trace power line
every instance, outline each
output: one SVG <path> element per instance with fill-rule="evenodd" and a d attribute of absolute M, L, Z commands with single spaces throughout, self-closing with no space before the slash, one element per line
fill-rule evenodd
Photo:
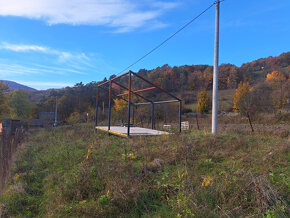
<path fill-rule="evenodd" d="M 121 71 L 115 76 L 117 76 L 121 74 L 130 68 L 135 65 L 142 60 L 158 49 L 164 44 L 167 42 L 180 32 L 191 24 L 201 16 L 205 13 L 212 7 L 215 5 L 215 2 L 212 4 L 199 14 L 188 22 L 175 32 L 159 44 L 156 46 L 151 50 L 140 58 L 127 67 Z"/>

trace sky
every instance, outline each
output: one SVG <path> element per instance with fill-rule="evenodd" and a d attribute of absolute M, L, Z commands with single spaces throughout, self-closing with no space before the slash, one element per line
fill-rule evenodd
<path fill-rule="evenodd" d="M 73 85 L 79 82 L 88 83 L 92 81 L 99 81 L 113 74 L 117 74 L 153 48 L 213 3 L 214 0 L 70 0 L 0 0 L 0 80 L 11 80 L 41 90 L 52 88 L 60 88 Z M 290 51 L 290 0 L 226 0 L 221 3 L 220 20 L 220 63 L 230 63 L 239 66 L 243 63 L 264 57 L 277 56 L 284 52 Z M 134 66 L 129 70 L 152 69 L 167 64 L 175 66 L 198 64 L 213 64 L 215 8 L 211 7 L 206 13 L 152 54 Z"/>

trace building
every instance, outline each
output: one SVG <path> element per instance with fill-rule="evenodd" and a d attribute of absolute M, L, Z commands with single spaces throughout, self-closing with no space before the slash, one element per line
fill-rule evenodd
<path fill-rule="evenodd" d="M 39 119 L 42 123 L 43 127 L 53 126 L 55 119 L 55 112 L 39 112 L 38 117 L 39 115 Z"/>

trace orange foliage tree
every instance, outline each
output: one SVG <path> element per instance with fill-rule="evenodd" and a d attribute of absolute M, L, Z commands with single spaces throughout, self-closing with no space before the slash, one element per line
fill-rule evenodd
<path fill-rule="evenodd" d="M 274 71 L 271 73 L 267 74 L 267 78 L 266 80 L 268 84 L 274 87 L 278 87 L 282 85 L 281 84 L 286 81 L 286 76 L 285 78 L 284 74 L 279 71 Z"/>
<path fill-rule="evenodd" d="M 286 78 L 283 73 L 282 73 L 279 71 L 274 71 L 271 73 L 267 74 L 266 82 L 274 89 L 278 89 L 273 93 L 273 102 L 276 107 L 280 109 L 282 109 L 286 103 L 286 99 L 283 93 L 283 87 L 287 79 Z"/>
<path fill-rule="evenodd" d="M 233 97 L 233 107 L 234 111 L 238 112 L 242 114 L 246 114 L 251 106 L 251 91 L 249 83 L 247 83 L 241 82 L 235 92 Z"/>

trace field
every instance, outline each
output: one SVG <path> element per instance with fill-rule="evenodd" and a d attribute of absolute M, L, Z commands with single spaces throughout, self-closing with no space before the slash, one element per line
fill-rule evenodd
<path fill-rule="evenodd" d="M 14 168 L 1 200 L 0 216 L 7 217 L 29 217 L 33 216 L 56 217 L 191 217 L 244 217 L 248 216 L 261 217 L 289 217 L 290 190 L 289 143 L 289 137 L 282 134 L 254 133 L 232 131 L 213 136 L 205 130 L 173 135 L 166 135 L 158 137 L 143 137 L 131 139 L 124 139 L 101 133 L 95 133 L 92 124 L 78 125 L 47 130 L 36 130 L 28 132 L 25 141 L 18 152 Z"/>
<path fill-rule="evenodd" d="M 219 104 L 219 111 L 232 111 L 233 103 L 233 95 L 235 91 L 235 89 L 228 89 L 226 90 L 219 90 L 219 98 L 218 96 Z M 190 104 L 186 104 L 183 106 L 187 109 L 191 109 L 192 111 L 196 111 L 197 101 L 197 96 L 195 96 L 194 101 L 195 102 Z M 212 97 L 212 90 L 211 90 L 209 91 L 208 92 L 209 95 L 211 99 Z M 186 94 L 191 95 L 192 95 L 192 92 L 189 92 Z"/>

